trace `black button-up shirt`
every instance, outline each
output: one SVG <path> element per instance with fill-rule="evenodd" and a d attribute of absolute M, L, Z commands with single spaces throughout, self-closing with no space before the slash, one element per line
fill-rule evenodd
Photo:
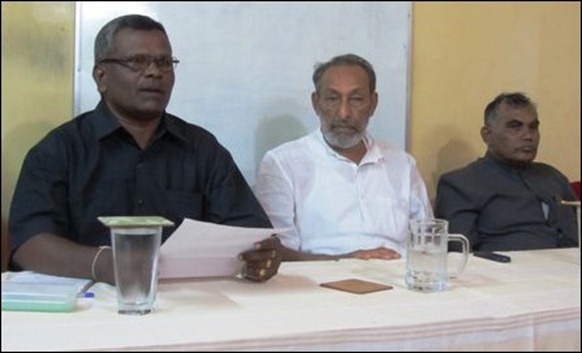
<path fill-rule="evenodd" d="M 470 242 L 473 250 L 507 251 L 577 246 L 578 240 L 575 208 L 561 204 L 561 200 L 577 200 L 566 177 L 556 169 L 544 163 L 532 162 L 521 170 L 496 159 L 488 152 L 485 156 L 463 168 L 442 175 L 438 183 L 435 210 L 435 216 L 449 220 L 449 232 L 465 234 Z"/>
<path fill-rule="evenodd" d="M 126 130 L 122 128 L 104 103 L 100 102 L 94 111 L 87 112 L 53 130 L 28 152 L 13 197 L 10 215 L 11 246 L 13 250 L 38 233 L 53 233 L 82 244 L 93 245 L 111 244 L 109 230 L 96 219 L 101 216 L 156 215 L 166 217 L 179 225 L 185 217 L 214 223 L 253 227 L 271 227 L 270 222 L 228 151 L 208 131 L 166 113 L 152 141 L 145 151 L 141 149 Z M 162 236 L 164 242 L 175 229 L 167 226 Z"/>

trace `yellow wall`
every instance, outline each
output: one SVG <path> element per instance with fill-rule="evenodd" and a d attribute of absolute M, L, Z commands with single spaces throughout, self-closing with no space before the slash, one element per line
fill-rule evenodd
<path fill-rule="evenodd" d="M 48 3 L 34 2 L 26 3 L 2 2 L 2 153 L 2 223 L 5 224 L 13 191 L 23 158 L 30 147 L 55 126 L 71 118 L 73 109 L 74 11 L 74 2 L 56 2 Z"/>
<path fill-rule="evenodd" d="M 485 105 L 501 92 L 524 91 L 537 102 L 542 138 L 537 160 L 552 164 L 573 180 L 580 180 L 580 2 L 553 2 L 545 3 L 513 2 L 485 3 L 450 3 L 416 2 L 413 6 L 413 34 L 411 112 L 409 136 L 409 150 L 416 158 L 433 198 L 439 174 L 463 166 L 484 153 L 485 146 L 479 135 Z"/>
<path fill-rule="evenodd" d="M 433 198 L 437 179 L 441 173 L 464 165 L 483 154 L 484 146 L 478 134 L 485 104 L 501 91 L 524 91 L 537 101 L 541 120 L 542 142 L 538 160 L 549 162 L 561 170 L 572 180 L 580 178 L 580 3 L 446 3 L 420 2 L 413 5 L 413 33 L 411 111 L 408 149 L 416 158 Z M 74 2 L 18 3 L 2 2 L 2 221 L 6 220 L 15 182 L 24 156 L 28 149 L 53 127 L 72 117 L 73 105 Z"/>

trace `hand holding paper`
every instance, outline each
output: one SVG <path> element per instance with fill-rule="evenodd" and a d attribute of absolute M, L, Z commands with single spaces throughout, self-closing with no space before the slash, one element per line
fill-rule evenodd
<path fill-rule="evenodd" d="M 159 279 L 173 278 L 220 277 L 232 277 L 241 272 L 243 261 L 238 259 L 238 255 L 248 250 L 252 250 L 255 243 L 264 239 L 278 231 L 271 228 L 247 228 L 221 225 L 188 219 L 184 219 L 182 223 L 170 237 L 161 247 Z"/>
<path fill-rule="evenodd" d="M 242 270 L 243 276 L 247 279 L 258 282 L 264 282 L 276 275 L 281 262 L 281 255 L 279 250 L 281 249 L 281 243 L 278 237 L 272 236 L 256 244 L 255 249 L 243 252 L 238 257 L 245 261 L 245 264 Z"/>

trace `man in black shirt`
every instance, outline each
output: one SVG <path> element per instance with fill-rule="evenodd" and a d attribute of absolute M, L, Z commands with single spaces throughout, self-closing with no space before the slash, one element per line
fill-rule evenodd
<path fill-rule="evenodd" d="M 575 208 L 561 204 L 562 200 L 577 200 L 567 178 L 552 166 L 534 161 L 540 140 L 539 122 L 535 105 L 530 99 L 521 93 L 500 94 L 486 108 L 484 125 L 481 129 L 481 135 L 488 148 L 485 156 L 460 169 L 442 175 L 438 184 L 435 211 L 437 217 L 449 220 L 449 232 L 462 233 L 469 239 L 472 250 L 501 251 L 535 249 L 578 246 Z"/>
<path fill-rule="evenodd" d="M 101 246 L 110 244 L 109 229 L 98 222 L 97 216 L 156 215 L 166 217 L 178 225 L 186 217 L 207 222 L 248 227 L 272 227 L 270 222 L 229 153 L 211 133 L 166 112 L 174 82 L 174 69 L 178 62 L 172 55 L 171 46 L 163 25 L 148 17 L 137 15 L 129 15 L 114 19 L 104 26 L 96 37 L 93 76 L 102 99 L 95 109 L 59 126 L 32 148 L 26 157 L 14 194 L 10 215 L 10 227 L 13 269 L 23 269 L 57 275 L 89 278 L 114 283 L 112 251 L 102 251 Z M 258 249 L 240 254 L 245 263 L 244 275 L 250 280 L 265 281 L 277 273 L 280 262 L 278 237 L 271 237 L 257 244 Z M 163 235 L 164 242 L 174 229 L 165 227 Z"/>

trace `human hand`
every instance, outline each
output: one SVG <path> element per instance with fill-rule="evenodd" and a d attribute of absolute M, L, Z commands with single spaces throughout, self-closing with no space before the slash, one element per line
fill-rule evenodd
<path fill-rule="evenodd" d="M 379 248 L 364 250 L 360 250 L 350 253 L 350 257 L 360 259 L 366 260 L 373 259 L 380 259 L 387 260 L 398 259 L 402 256 L 395 250 L 382 247 Z"/>
<path fill-rule="evenodd" d="M 279 238 L 274 235 L 255 244 L 255 248 L 239 254 L 239 259 L 245 262 L 242 271 L 243 277 L 249 280 L 257 282 L 264 282 L 276 275 L 281 262 L 281 244 Z"/>

